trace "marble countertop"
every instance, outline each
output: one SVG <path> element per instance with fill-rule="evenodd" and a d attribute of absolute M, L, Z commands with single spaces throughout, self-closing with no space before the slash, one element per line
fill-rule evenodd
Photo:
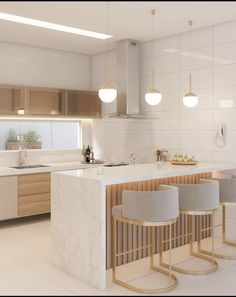
<path fill-rule="evenodd" d="M 67 170 L 82 169 L 90 168 L 99 166 L 96 164 L 83 164 L 79 162 L 62 162 L 58 163 L 42 164 L 40 165 L 45 165 L 49 167 L 30 168 L 24 169 L 17 169 L 9 167 L 0 167 L 0 176 L 12 176 L 25 174 L 42 173 L 50 172 Z M 25 164 L 23 165 L 27 165 L 29 164 Z"/>
<path fill-rule="evenodd" d="M 208 172 L 215 172 L 235 169 L 235 165 L 227 164 L 205 163 L 201 162 L 196 165 L 173 165 L 168 162 L 163 164 L 153 163 L 139 164 L 123 166 L 113 167 L 103 167 L 92 168 L 85 170 L 71 170 L 63 172 L 58 172 L 54 173 L 57 174 L 79 178 L 101 181 L 104 185 L 115 184 L 126 182 L 130 182 L 162 178 L 175 176 L 179 176 L 193 174 Z"/>

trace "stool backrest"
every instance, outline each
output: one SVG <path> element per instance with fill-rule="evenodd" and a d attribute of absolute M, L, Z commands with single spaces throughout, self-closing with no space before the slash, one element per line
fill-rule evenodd
<path fill-rule="evenodd" d="M 172 183 L 173 186 L 178 187 L 179 191 L 179 206 L 180 210 L 193 211 L 206 211 L 216 209 L 219 207 L 219 184 L 217 181 L 204 179 L 200 179 L 198 184 L 180 184 Z"/>
<path fill-rule="evenodd" d="M 222 202 L 236 203 L 236 178 L 234 177 L 232 178 L 223 178 L 225 179 L 220 178 L 216 178 L 212 179 L 215 180 L 219 182 L 219 186 L 220 200 Z"/>
<path fill-rule="evenodd" d="M 160 222 L 177 218 L 179 215 L 178 189 L 172 186 L 164 185 L 159 186 L 159 191 L 136 191 L 124 190 L 122 193 L 122 216 L 130 219 L 148 222 Z"/>

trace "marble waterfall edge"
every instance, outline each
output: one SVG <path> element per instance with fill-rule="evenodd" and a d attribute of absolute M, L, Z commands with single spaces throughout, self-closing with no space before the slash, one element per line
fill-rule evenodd
<path fill-rule="evenodd" d="M 52 251 L 52 264 L 66 272 L 67 272 L 90 285 L 104 291 L 106 287 L 106 258 L 105 251 L 106 239 L 105 196 L 105 187 L 101 186 L 101 182 L 96 180 L 92 181 L 83 179 L 83 180 L 69 176 L 61 176 L 57 174 L 52 174 L 52 199 L 51 212 L 52 222 L 51 229 L 53 250 Z"/>

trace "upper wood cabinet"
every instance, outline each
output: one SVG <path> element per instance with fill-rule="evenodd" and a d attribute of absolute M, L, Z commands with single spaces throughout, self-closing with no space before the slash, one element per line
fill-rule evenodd
<path fill-rule="evenodd" d="M 29 87 L 31 88 L 27 88 L 27 113 L 28 115 L 37 116 L 60 116 L 65 115 L 65 90 L 56 89 L 48 88 L 35 88 Z"/>
<path fill-rule="evenodd" d="M 101 105 L 99 97 L 97 92 L 91 91 L 69 90 L 67 90 L 67 96 L 66 107 L 67 115 L 72 116 L 89 116 L 96 117 L 101 115 Z"/>
<path fill-rule="evenodd" d="M 0 116 L 9 116 L 16 115 L 44 117 L 44 116 L 51 117 L 101 117 L 101 105 L 98 93 L 93 91 L 73 90 L 69 90 L 52 88 L 15 86 L 0 86 Z"/>
<path fill-rule="evenodd" d="M 23 87 L 19 87 L 9 86 L 0 85 L 0 115 L 18 115 L 18 111 L 20 110 L 24 110 L 25 104 L 25 100 L 24 93 L 25 95 L 25 90 Z"/>

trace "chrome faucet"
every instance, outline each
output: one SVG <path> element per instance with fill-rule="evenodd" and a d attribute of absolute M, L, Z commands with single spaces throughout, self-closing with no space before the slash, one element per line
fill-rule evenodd
<path fill-rule="evenodd" d="M 20 166 L 24 164 L 25 163 L 25 159 L 27 156 L 27 150 L 25 147 L 24 152 L 24 159 L 22 156 L 22 149 L 20 145 L 19 150 L 19 156 L 18 165 Z"/>

